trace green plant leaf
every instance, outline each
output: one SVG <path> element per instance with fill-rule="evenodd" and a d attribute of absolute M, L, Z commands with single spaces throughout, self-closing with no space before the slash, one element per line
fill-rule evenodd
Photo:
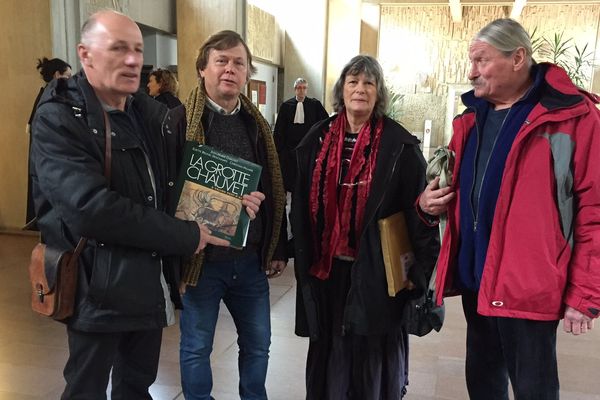
<path fill-rule="evenodd" d="M 583 87 L 591 80 L 592 67 L 594 66 L 593 51 L 589 51 L 587 42 L 581 47 L 574 43 L 574 39 L 565 37 L 564 31 L 553 33 L 550 38 L 545 37 L 540 34 L 536 26 L 530 36 L 532 44 L 532 50 L 536 55 L 536 61 L 546 61 L 551 62 L 565 69 L 568 75 L 575 85 Z"/>

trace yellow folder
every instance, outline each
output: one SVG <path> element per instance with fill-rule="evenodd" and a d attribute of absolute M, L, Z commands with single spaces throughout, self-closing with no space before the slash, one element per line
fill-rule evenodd
<path fill-rule="evenodd" d="M 409 268 L 414 264 L 415 258 L 408 233 L 405 217 L 403 212 L 398 212 L 394 214 L 378 221 L 380 232 L 382 252 L 386 272 L 386 276 L 389 296 L 394 297 L 401 290 L 410 285 L 407 277 Z"/>

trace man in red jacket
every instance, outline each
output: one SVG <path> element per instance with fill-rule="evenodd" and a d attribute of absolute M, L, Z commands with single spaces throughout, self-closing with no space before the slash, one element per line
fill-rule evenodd
<path fill-rule="evenodd" d="M 530 37 L 520 24 L 510 19 L 499 19 L 487 25 L 476 35 L 469 48 L 471 91 L 461 96 L 467 110 L 454 121 L 450 148 L 456 155 L 453 186 L 441 190 L 436 179 L 428 186 L 419 199 L 419 212 L 435 216 L 447 211 L 448 221 L 438 262 L 437 283 L 437 303 L 446 295 L 461 294 L 467 325 L 466 378 L 470 399 L 507 400 L 509 377 L 516 399 L 559 399 L 559 385 L 556 355 L 556 329 L 561 318 L 565 332 L 579 335 L 593 328 L 593 319 L 600 315 L 600 191 L 597 186 L 600 179 L 600 113 L 595 106 L 596 98 L 573 85 L 564 70 L 553 64 L 536 64 L 533 59 Z"/>

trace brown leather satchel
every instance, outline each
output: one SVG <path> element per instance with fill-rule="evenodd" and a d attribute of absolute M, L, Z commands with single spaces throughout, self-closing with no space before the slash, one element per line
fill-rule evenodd
<path fill-rule="evenodd" d="M 43 243 L 38 243 L 33 249 L 29 266 L 29 272 L 32 289 L 31 302 L 33 311 L 60 321 L 64 320 L 73 314 L 76 294 L 78 269 L 78 259 L 87 242 L 87 238 L 81 237 L 74 251 L 60 251 Z M 107 114 L 104 110 L 105 132 L 106 143 L 105 148 L 105 157 L 104 174 L 107 184 L 110 188 L 111 164 L 111 125 Z"/>
<path fill-rule="evenodd" d="M 74 251 L 59 251 L 40 242 L 33 248 L 29 269 L 30 279 L 32 287 L 31 303 L 33 311 L 60 321 L 72 315 L 74 309 L 76 286 L 77 288 L 78 258 L 88 239 L 81 238 Z"/>

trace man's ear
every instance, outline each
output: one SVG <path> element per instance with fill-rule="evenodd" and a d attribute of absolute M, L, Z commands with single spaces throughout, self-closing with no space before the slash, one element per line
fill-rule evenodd
<path fill-rule="evenodd" d="M 78 56 L 82 64 L 83 65 L 87 66 L 91 66 L 92 62 L 92 58 L 88 49 L 86 46 L 80 43 L 79 45 L 78 43 L 77 50 Z"/>
<path fill-rule="evenodd" d="M 519 47 L 514 51 L 513 56 L 513 69 L 516 71 L 520 70 L 523 68 L 528 68 L 526 49 L 522 47 Z"/>

